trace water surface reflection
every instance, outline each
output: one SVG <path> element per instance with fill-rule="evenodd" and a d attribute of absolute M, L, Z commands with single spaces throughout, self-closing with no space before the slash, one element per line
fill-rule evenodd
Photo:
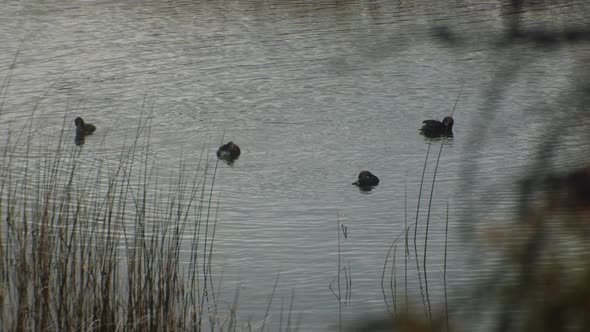
<path fill-rule="evenodd" d="M 217 163 L 215 198 L 220 200 L 214 250 L 216 275 L 223 274 L 222 301 L 231 302 L 236 287 L 240 286 L 240 316 L 260 318 L 276 279 L 280 275 L 276 298 L 287 299 L 294 295 L 294 313 L 303 315 L 301 330 L 326 330 L 336 325 L 339 305 L 328 286 L 337 273 L 339 222 L 349 229 L 340 249 L 340 259 L 349 266 L 353 282 L 351 301 L 343 310 L 346 321 L 364 313 L 379 313 L 384 310 L 381 276 L 386 253 L 393 240 L 419 217 L 417 248 L 423 248 L 426 218 L 430 218 L 428 258 L 432 303 L 442 303 L 441 262 L 447 211 L 450 223 L 449 244 L 449 283 L 463 287 L 480 271 L 464 263 L 472 247 L 470 226 L 511 220 L 519 191 L 515 183 L 548 139 L 547 123 L 561 129 L 578 106 L 566 101 L 577 97 L 574 77 L 586 59 L 580 46 L 541 50 L 523 42 L 499 49 L 493 42 L 506 28 L 505 7 L 498 4 L 390 1 L 265 2 L 255 1 L 223 2 L 133 2 L 101 1 L 24 3 L 13 1 L 0 4 L 0 64 L 3 80 L 0 138 L 13 142 L 20 136 L 19 148 L 29 136 L 31 149 L 15 149 L 14 158 L 43 159 L 64 129 L 74 135 L 73 119 L 80 115 L 100 128 L 76 153 L 81 169 L 96 170 L 100 164 L 114 169 L 142 129 L 139 154 L 145 163 L 154 166 L 158 187 L 169 191 L 181 165 L 188 172 L 202 166 L 215 167 L 215 150 L 230 139 L 241 146 L 241 157 L 231 165 Z M 568 25 L 588 10 L 587 5 L 573 1 L 564 8 L 557 5 L 524 13 L 522 25 Z M 556 167 L 576 164 L 586 152 L 587 132 L 565 134 L 549 164 Z M 432 141 L 418 135 L 422 120 L 450 115 L 456 99 L 454 139 Z M 350 184 L 364 168 L 380 176 L 380 185 L 365 194 Z M 432 35 L 433 27 L 448 26 L 450 32 L 463 39 L 459 47 Z M 407 289 L 412 296 L 420 297 L 415 264 L 410 266 Z M 278 324 L 280 306 L 272 308 L 272 324 Z M 23 176 L 22 167 L 10 170 Z M 432 187 L 432 177 L 436 168 L 436 185 Z M 419 194 L 422 209 L 416 214 Z"/>

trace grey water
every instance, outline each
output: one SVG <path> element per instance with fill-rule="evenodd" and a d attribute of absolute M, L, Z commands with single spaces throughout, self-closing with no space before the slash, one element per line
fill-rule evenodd
<path fill-rule="evenodd" d="M 469 295 L 459 291 L 486 274 L 470 261 L 476 253 L 476 227 L 511 222 L 518 200 L 517 180 L 526 174 L 550 144 L 552 155 L 541 167 L 562 169 L 579 165 L 588 153 L 588 116 L 577 117 L 582 107 L 574 101 L 588 68 L 588 47 L 583 45 L 545 48 L 527 43 L 497 46 L 510 19 L 501 1 L 272 1 L 46 1 L 28 2 L 7 0 L 0 3 L 0 77 L 7 87 L 0 96 L 0 140 L 11 141 L 22 126 L 31 125 L 34 150 L 26 152 L 34 159 L 53 145 L 65 125 L 74 147 L 74 118 L 79 115 L 99 128 L 79 149 L 83 162 L 117 165 L 121 150 L 133 140 L 140 117 L 150 119 L 150 158 L 164 187 L 182 163 L 190 170 L 208 156 L 207 163 L 214 164 L 216 147 L 231 140 L 240 145 L 243 154 L 233 165 L 219 164 L 214 190 L 220 201 L 213 253 L 215 274 L 221 279 L 220 304 L 228 306 L 239 288 L 239 315 L 245 320 L 261 321 L 276 281 L 269 326 L 277 330 L 282 300 L 286 309 L 293 300 L 293 317 L 300 317 L 299 328 L 304 331 L 336 330 L 341 309 L 346 322 L 387 312 L 381 282 L 386 255 L 395 238 L 415 222 L 423 166 L 430 147 L 419 212 L 419 258 L 423 253 L 425 222 L 429 217 L 428 274 L 433 307 L 440 308 L 443 301 L 442 273 L 446 214 L 450 223 L 448 265 L 449 293 L 456 302 Z M 541 3 L 524 8 L 522 25 L 552 29 L 574 26 L 588 17 L 590 7 L 583 1 Z M 452 113 L 455 120 L 453 139 L 429 141 L 418 133 L 422 119 L 440 119 Z M 342 307 L 330 286 L 338 272 L 339 249 L 341 264 L 351 269 L 351 294 Z M 382 182 L 369 193 L 350 185 L 361 170 L 371 170 Z M 409 284 L 400 280 L 399 289 L 407 287 L 420 304 L 413 252 Z M 450 44 L 433 32 L 446 26 L 465 42 Z M 436 167 L 436 181 L 428 214 L 431 186 Z M 397 248 L 397 264 L 403 261 L 401 241 Z M 435 162 L 443 143 L 438 169 Z M 347 229 L 345 238 L 340 223 Z"/>

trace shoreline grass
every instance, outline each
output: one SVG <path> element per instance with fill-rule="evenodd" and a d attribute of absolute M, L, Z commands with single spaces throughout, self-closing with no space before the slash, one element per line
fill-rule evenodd
<path fill-rule="evenodd" d="M 56 146 L 47 150 L 42 158 L 29 158 L 32 134 L 29 127 L 26 147 L 20 147 L 17 141 L 8 141 L 0 160 L 0 215 L 0 330 L 11 331 L 49 330 L 70 331 L 89 330 L 104 331 L 123 330 L 146 331 L 162 330 L 219 331 L 241 330 L 250 322 L 237 322 L 238 292 L 234 303 L 228 307 L 219 303 L 213 281 L 213 251 L 220 200 L 214 189 L 217 166 L 203 153 L 196 167 L 179 162 L 177 178 L 167 187 L 159 183 L 155 167 L 150 160 L 150 124 L 142 109 L 134 142 L 122 151 L 116 166 L 110 167 L 101 162 L 87 163 L 82 157 L 84 149 L 70 144 L 63 129 Z M 289 330 L 297 329 L 289 311 L 286 325 Z M 182 251 L 191 253 L 188 263 L 181 263 L 180 256 Z M 272 293 L 262 327 L 268 323 Z"/>

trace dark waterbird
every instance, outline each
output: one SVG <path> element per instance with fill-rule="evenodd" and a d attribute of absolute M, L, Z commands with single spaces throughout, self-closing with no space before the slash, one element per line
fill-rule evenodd
<path fill-rule="evenodd" d="M 366 171 L 361 171 L 358 176 L 358 180 L 352 184 L 355 185 L 362 189 L 370 189 L 375 186 L 379 184 L 379 178 L 371 173 L 371 172 L 364 170 Z"/>
<path fill-rule="evenodd" d="M 96 129 L 97 128 L 93 125 L 89 123 L 85 123 L 83 119 L 80 117 L 76 117 L 75 120 L 76 132 L 75 143 L 76 145 L 80 145 L 84 143 L 85 136 L 91 135 Z"/>
<path fill-rule="evenodd" d="M 452 128 L 454 123 L 453 117 L 447 116 L 442 121 L 434 120 L 424 120 L 422 128 L 420 128 L 420 132 L 425 136 L 431 138 L 445 137 L 449 137 L 453 136 Z"/>
<path fill-rule="evenodd" d="M 234 161 L 240 156 L 241 152 L 239 146 L 231 141 L 221 146 L 217 151 L 217 157 L 226 161 L 230 163 Z"/>

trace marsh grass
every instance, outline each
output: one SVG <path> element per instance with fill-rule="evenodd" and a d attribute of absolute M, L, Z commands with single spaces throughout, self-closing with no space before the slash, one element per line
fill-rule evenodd
<path fill-rule="evenodd" d="M 347 266 L 343 266 L 342 261 L 342 235 L 345 241 L 348 237 L 348 227 L 341 222 L 339 214 L 337 212 L 337 271 L 336 275 L 332 280 L 328 287 L 333 295 L 338 301 L 338 327 L 341 332 L 343 328 L 343 309 L 343 305 L 347 305 L 351 302 L 352 292 L 352 276 L 350 263 L 349 261 Z M 344 293 L 343 290 L 343 283 L 344 285 Z"/>
<path fill-rule="evenodd" d="M 431 323 L 435 320 L 445 320 L 445 329 L 449 331 L 449 319 L 447 285 L 447 261 L 448 239 L 448 201 L 447 203 L 446 218 L 444 222 L 444 255 L 442 263 L 442 279 L 444 314 L 437 314 L 433 318 L 433 307 L 429 290 L 428 267 L 428 244 L 433 202 L 435 195 L 434 190 L 444 146 L 448 144 L 447 138 L 441 139 L 429 139 L 422 169 L 416 205 L 414 225 L 408 225 L 408 204 L 407 185 L 404 186 L 404 230 L 394 238 L 386 254 L 381 277 L 381 288 L 386 308 L 389 314 L 396 316 L 401 313 L 401 317 L 410 314 L 409 290 L 411 286 L 408 280 L 408 262 L 411 257 L 412 253 L 409 247 L 409 241 L 413 239 L 413 249 L 419 291 L 425 318 Z M 420 215 L 423 211 L 422 203 L 424 182 L 429 179 L 427 175 L 427 168 L 432 146 L 435 142 L 439 142 L 439 150 L 435 162 L 428 199 L 424 229 L 423 251 L 421 256 L 418 249 L 419 227 Z M 403 234 L 405 246 L 404 251 L 404 280 L 403 284 L 404 292 L 404 301 L 401 311 L 398 304 L 401 294 L 398 293 L 397 271 L 396 265 L 397 251 L 397 243 Z M 451 112 L 451 117 L 455 111 L 462 94 L 463 86 L 462 85 Z M 391 256 L 389 280 L 389 290 L 386 290 L 386 269 Z M 414 227 L 413 238 L 410 237 L 410 228 Z M 387 297 L 391 298 L 391 305 L 390 305 Z"/>
<path fill-rule="evenodd" d="M 248 330 L 249 322 L 239 322 L 236 313 L 238 309 L 238 290 L 233 305 L 222 304 L 214 287 L 217 276 L 213 272 L 213 248 L 220 200 L 214 189 L 218 163 L 202 153 L 196 166 L 180 162 L 177 170 L 169 171 L 176 176 L 170 183 L 161 184 L 150 151 L 150 124 L 142 110 L 135 137 L 130 146 L 123 148 L 116 163 L 89 158 L 83 147 L 75 146 L 64 128 L 55 147 L 42 149 L 41 157 L 31 155 L 33 131 L 28 127 L 12 142 L 9 134 L 0 161 L 0 212 L 2 216 L 0 231 L 0 331 L 79 331 L 83 330 L 108 331 L 124 330 L 143 331 L 209 330 L 214 331 Z M 295 329 L 290 312 L 286 324 L 289 331 Z M 267 305 L 271 305 L 273 292 Z M 268 309 L 264 319 L 266 325 Z"/>

